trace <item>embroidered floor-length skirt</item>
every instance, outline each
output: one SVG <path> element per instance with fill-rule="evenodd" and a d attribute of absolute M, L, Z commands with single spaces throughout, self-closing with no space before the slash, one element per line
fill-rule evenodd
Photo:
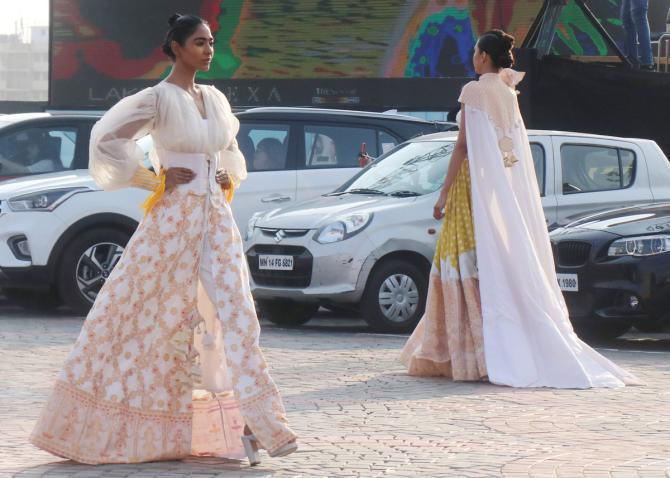
<path fill-rule="evenodd" d="M 455 380 L 484 380 L 487 374 L 484 353 L 481 307 L 477 274 L 469 166 L 467 159 L 462 165 L 449 191 L 445 209 L 445 216 L 437 244 L 429 281 L 429 288 L 425 313 L 402 351 L 401 360 L 407 367 L 410 375 L 445 376 Z"/>
<path fill-rule="evenodd" d="M 263 431 L 256 434 L 269 447 L 277 447 L 295 438 L 288 428 L 282 403 L 275 386 L 265 371 L 266 365 L 257 343 L 258 324 L 249 288 L 241 243 L 228 204 L 210 208 L 209 197 L 174 191 L 165 195 L 142 222 L 128 244 L 121 259 L 102 289 L 58 378 L 52 394 L 31 436 L 31 442 L 46 451 L 84 463 L 129 463 L 183 458 L 192 454 L 224 456 L 234 458 L 243 456 L 241 437 L 245 421 L 251 425 L 263 423 Z M 216 354 L 225 369 L 223 351 L 209 350 L 202 333 L 204 328 L 213 329 L 230 348 L 228 359 L 236 364 L 232 379 L 236 392 L 234 396 L 229 382 L 226 390 L 199 390 L 200 354 Z M 208 255 L 218 291 L 211 304 L 225 324 L 206 324 L 198 310 L 198 274 L 205 237 L 209 242 Z"/>

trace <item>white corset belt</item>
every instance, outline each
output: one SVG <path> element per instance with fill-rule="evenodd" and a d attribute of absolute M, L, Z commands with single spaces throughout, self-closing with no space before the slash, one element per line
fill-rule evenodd
<path fill-rule="evenodd" d="M 209 191 L 212 193 L 220 191 L 220 186 L 216 183 L 217 155 L 213 155 L 205 153 L 182 153 L 160 149 L 156 149 L 161 166 L 165 169 L 176 167 L 186 168 L 194 171 L 194 179 L 190 182 L 176 186 L 179 190 L 198 195 L 207 195 Z"/>

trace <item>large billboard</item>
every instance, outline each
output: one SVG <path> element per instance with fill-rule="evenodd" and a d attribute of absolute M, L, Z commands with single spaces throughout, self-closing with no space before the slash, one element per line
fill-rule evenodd
<path fill-rule="evenodd" d="M 171 64 L 161 51 L 167 18 L 174 12 L 198 14 L 209 21 L 215 38 L 215 56 L 210 72 L 200 75 L 200 81 L 215 84 L 227 93 L 232 103 L 238 106 L 273 105 L 324 105 L 380 109 L 391 107 L 442 109 L 455 105 L 461 85 L 475 75 L 470 60 L 476 37 L 490 28 L 502 28 L 516 36 L 518 45 L 522 42 L 543 2 L 539 0 L 407 0 L 52 0 L 52 45 L 50 105 L 55 108 L 105 108 L 123 96 L 155 83 L 168 74 Z M 602 37 L 570 0 L 562 15 L 557 32 L 555 53 L 588 56 L 613 55 Z M 615 37 L 619 35 L 618 0 L 593 0 L 587 3 Z"/>

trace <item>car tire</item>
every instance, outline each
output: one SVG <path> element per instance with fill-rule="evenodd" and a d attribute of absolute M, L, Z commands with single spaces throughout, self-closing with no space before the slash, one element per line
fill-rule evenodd
<path fill-rule="evenodd" d="M 586 321 L 584 322 L 578 322 L 573 324 L 573 327 L 578 336 L 585 341 L 594 340 L 610 340 L 615 339 L 623 335 L 629 331 L 632 325 L 632 324 L 624 322 L 612 322 L 602 323 Z"/>
<path fill-rule="evenodd" d="M 86 315 L 90 309 L 100 288 L 104 283 L 119 259 L 130 238 L 130 234 L 114 228 L 105 227 L 88 230 L 80 234 L 64 249 L 62 258 L 59 264 L 57 277 L 60 296 L 65 304 L 78 314 Z M 90 283 L 85 286 L 85 282 Z"/>
<path fill-rule="evenodd" d="M 62 303 L 57 293 L 53 289 L 41 290 L 14 289 L 10 288 L 8 289 L 3 289 L 0 294 L 4 295 L 9 302 L 18 305 L 23 308 L 30 311 L 38 311 L 42 312 L 55 309 Z"/>
<path fill-rule="evenodd" d="M 285 326 L 300 326 L 312 319 L 319 309 L 319 304 L 308 303 L 308 304 L 284 300 L 270 299 L 263 299 L 257 301 L 258 308 L 260 317 L 265 318 L 276 325 Z"/>
<path fill-rule="evenodd" d="M 405 260 L 393 258 L 376 265 L 368 280 L 361 304 L 361 312 L 370 329 L 376 332 L 389 333 L 398 333 L 411 332 L 416 326 L 424 313 L 428 287 L 428 274 L 415 264 Z"/>

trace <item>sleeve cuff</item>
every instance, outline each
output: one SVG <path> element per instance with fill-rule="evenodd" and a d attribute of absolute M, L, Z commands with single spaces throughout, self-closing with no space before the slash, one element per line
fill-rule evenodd
<path fill-rule="evenodd" d="M 131 186 L 151 191 L 154 191 L 161 183 L 159 176 L 144 167 L 140 166 L 136 171 L 133 176 L 131 180 Z"/>

